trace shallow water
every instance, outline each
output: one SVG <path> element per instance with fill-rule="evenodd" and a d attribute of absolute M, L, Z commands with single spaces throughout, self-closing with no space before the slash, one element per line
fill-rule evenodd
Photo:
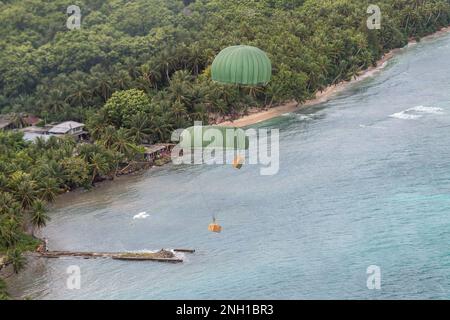
<path fill-rule="evenodd" d="M 238 171 L 229 166 L 169 166 L 102 186 L 95 190 L 62 198 L 51 213 L 52 221 L 44 231 L 53 249 L 108 251 L 143 250 L 182 247 L 198 249 L 196 255 L 185 255 L 185 263 L 177 265 L 106 260 L 56 259 L 35 261 L 9 284 L 16 293 L 38 299 L 301 299 L 359 298 L 363 299 L 450 298 L 450 134 L 450 63 L 450 35 L 407 48 L 391 61 L 384 71 L 351 87 L 330 102 L 268 121 L 257 126 L 280 128 L 280 172 L 273 176 L 260 176 L 258 166 L 245 166 Z M 368 290 L 366 270 L 371 264 L 381 267 L 382 290 Z M 81 266 L 81 290 L 68 290 L 66 268 L 71 265 Z M 222 234 L 210 234 L 207 229 L 212 214 L 216 215 L 224 229 Z M 148 219 L 133 220 L 133 216 L 141 212 L 149 213 Z"/>

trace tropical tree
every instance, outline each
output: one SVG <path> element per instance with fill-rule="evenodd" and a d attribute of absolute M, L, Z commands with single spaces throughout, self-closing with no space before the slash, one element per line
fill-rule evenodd
<path fill-rule="evenodd" d="M 141 74 L 139 78 L 138 79 L 141 84 L 142 84 L 144 89 L 153 88 L 158 89 L 158 84 L 161 80 L 162 79 L 161 72 L 161 68 L 159 65 L 152 61 L 141 66 L 140 73 Z"/>
<path fill-rule="evenodd" d="M 30 220 L 32 228 L 32 234 L 34 237 L 34 233 L 36 229 L 40 229 L 43 227 L 45 227 L 50 218 L 47 214 L 47 210 L 45 206 L 45 203 L 41 200 L 35 200 L 32 205 L 31 212 Z"/>
<path fill-rule="evenodd" d="M 0 278 L 0 300 L 9 300 L 9 296 L 7 292 L 7 288 L 6 284 L 4 280 Z"/>
<path fill-rule="evenodd" d="M 107 148 L 110 148 L 116 143 L 117 139 L 117 128 L 111 125 L 105 127 L 98 141 L 100 144 Z"/>
<path fill-rule="evenodd" d="M 89 161 L 92 174 L 91 175 L 91 184 L 93 185 L 97 176 L 100 176 L 105 175 L 111 170 L 110 165 L 107 158 L 104 154 L 98 153 L 94 153 Z"/>
<path fill-rule="evenodd" d="M 115 141 L 111 147 L 111 149 L 126 156 L 128 159 L 132 159 L 134 156 L 138 151 L 137 146 L 133 143 L 133 139 L 130 134 L 128 130 L 124 128 L 122 128 L 118 130 L 117 129 L 116 134 Z"/>
<path fill-rule="evenodd" d="M 25 123 L 22 115 L 18 113 L 10 113 L 8 117 L 14 128 L 22 128 L 26 126 L 26 123 Z"/>
<path fill-rule="evenodd" d="M 90 167 L 88 162 L 81 158 L 77 157 L 69 157 L 71 158 L 66 158 L 61 161 L 61 165 L 63 169 L 65 178 L 65 184 L 71 189 L 83 186 L 86 188 L 91 181 L 90 178 Z"/>
<path fill-rule="evenodd" d="M 52 202 L 54 201 L 56 197 L 61 191 L 56 180 L 56 179 L 47 177 L 38 182 L 37 185 L 38 190 L 37 192 L 40 199 L 47 202 Z"/>
<path fill-rule="evenodd" d="M 145 143 L 150 143 L 152 130 L 151 129 L 150 118 L 146 113 L 140 112 L 131 117 L 131 119 L 127 122 L 125 124 L 126 127 L 129 128 L 128 133 L 132 137 L 134 142 L 138 144 Z"/>
<path fill-rule="evenodd" d="M 7 263 L 11 265 L 12 265 L 14 274 L 17 274 L 25 267 L 26 261 L 22 254 L 21 253 L 18 249 L 12 249 L 14 250 L 9 250 L 7 253 Z"/>
<path fill-rule="evenodd" d="M 132 116 L 140 112 L 146 113 L 151 111 L 151 101 L 145 92 L 135 89 L 129 89 L 131 90 L 121 91 L 115 92 L 112 96 L 107 102 L 102 109 L 105 115 L 106 119 L 108 123 L 116 127 L 120 127 L 126 122 L 131 120 Z"/>
<path fill-rule="evenodd" d="M 26 210 L 30 208 L 35 200 L 37 200 L 38 196 L 36 189 L 36 184 L 34 181 L 28 180 L 23 180 L 14 185 L 13 183 L 12 190 L 14 191 L 14 195 L 16 199 L 21 205 L 22 208 Z"/>
<path fill-rule="evenodd" d="M 20 238 L 21 232 L 21 226 L 15 221 L 14 217 L 10 217 L 0 216 L 0 247 L 5 248 L 11 248 L 15 246 L 18 242 Z"/>

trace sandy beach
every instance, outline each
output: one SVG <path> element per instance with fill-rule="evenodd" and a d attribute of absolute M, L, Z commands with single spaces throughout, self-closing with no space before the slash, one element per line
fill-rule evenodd
<path fill-rule="evenodd" d="M 287 103 L 264 110 L 254 112 L 248 115 L 232 121 L 227 121 L 219 123 L 220 126 L 240 127 L 244 127 L 259 123 L 282 115 L 286 113 L 298 111 L 307 107 L 326 102 L 330 100 L 334 95 L 346 89 L 348 86 L 372 76 L 383 69 L 392 58 L 402 50 L 418 42 L 415 40 L 411 39 L 408 44 L 408 45 L 403 48 L 394 49 L 385 54 L 375 65 L 363 71 L 357 76 L 350 81 L 343 81 L 335 85 L 329 86 L 324 90 L 316 93 L 316 97 L 301 104 L 294 101 L 288 102 Z M 446 27 L 432 34 L 422 38 L 421 41 L 438 37 L 450 32 L 450 27 Z"/>

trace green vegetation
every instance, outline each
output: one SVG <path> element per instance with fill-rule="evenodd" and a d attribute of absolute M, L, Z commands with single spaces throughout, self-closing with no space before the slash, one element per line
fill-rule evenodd
<path fill-rule="evenodd" d="M 0 278 L 0 300 L 8 300 L 9 298 L 7 291 L 6 285 L 3 279 Z"/>
<path fill-rule="evenodd" d="M 112 1 L 74 0 L 69 3 L 80 6 L 82 13 L 82 29 L 69 31 L 66 26 L 68 2 L 61 0 L 0 0 L 0 113 L 11 113 L 16 127 L 21 127 L 19 114 L 23 112 L 40 116 L 45 122 L 68 120 L 85 122 L 95 143 L 76 145 L 72 139 L 51 138 L 47 141 L 39 139 L 34 143 L 23 142 L 21 134 L 13 132 L 0 133 L 0 252 L 5 252 L 16 272 L 24 265 L 19 253 L 36 246 L 37 242 L 28 236 L 48 222 L 45 206 L 59 194 L 78 187 L 89 187 L 104 176 L 114 178 L 121 165 L 140 158 L 142 151 L 137 145 L 168 140 L 173 129 L 190 126 L 197 119 L 211 124 L 227 117 L 236 117 L 247 112 L 249 108 L 277 104 L 294 99 L 301 103 L 329 85 L 349 79 L 373 64 L 388 50 L 405 45 L 410 37 L 419 38 L 450 24 L 450 3 L 445 0 L 378 0 L 383 17 L 381 30 L 368 30 L 366 26 L 368 0 L 158 0 Z M 211 80 L 211 64 L 216 54 L 226 47 L 239 44 L 255 46 L 264 50 L 272 61 L 273 77 L 268 86 L 259 88 L 218 84 Z M 0 297 L 4 297 L 4 284 L 0 281 Z"/>
<path fill-rule="evenodd" d="M 116 100 L 129 99 L 139 89 L 149 97 L 140 106 L 142 113 L 133 120 L 148 124 L 154 129 L 152 139 L 167 140 L 170 129 L 192 125 L 193 120 L 214 120 L 245 113 L 248 108 L 270 103 L 275 104 L 292 99 L 303 101 L 328 85 L 350 78 L 379 59 L 386 50 L 405 45 L 409 37 L 419 37 L 450 24 L 450 6 L 447 0 L 380 0 L 376 2 L 382 9 L 382 30 L 368 30 L 366 26 L 368 0 L 158 0 L 71 1 L 82 9 L 82 26 L 80 30 L 68 30 L 66 26 L 68 1 L 20 0 L 2 0 L 0 4 L 0 109 L 3 113 L 27 111 L 48 120 L 66 120 L 85 121 L 101 108 L 115 92 L 132 89 L 127 94 L 116 96 Z M 257 46 L 266 52 L 272 61 L 274 77 L 269 86 L 249 92 L 250 88 L 218 85 L 210 80 L 210 66 L 216 54 L 223 48 L 238 44 Z M 116 117 L 108 118 L 115 127 L 131 126 L 131 118 L 120 119 Z M 96 119 L 102 123 L 109 114 L 101 113 Z"/>
<path fill-rule="evenodd" d="M 46 141 L 38 138 L 35 143 L 24 142 L 22 133 L 12 131 L 0 132 L 0 254 L 6 255 L 6 262 L 12 266 L 14 272 L 18 272 L 24 266 L 25 261 L 20 254 L 25 251 L 34 251 L 41 242 L 34 237 L 35 231 L 45 226 L 49 220 L 47 213 L 46 204 L 53 201 L 57 195 L 79 187 L 89 188 L 93 183 L 105 177 L 114 178 L 119 168 L 123 165 L 140 157 L 142 150 L 134 144 L 125 129 L 113 131 L 110 135 L 105 134 L 95 143 L 76 144 L 72 137 L 57 138 L 53 136 Z"/>

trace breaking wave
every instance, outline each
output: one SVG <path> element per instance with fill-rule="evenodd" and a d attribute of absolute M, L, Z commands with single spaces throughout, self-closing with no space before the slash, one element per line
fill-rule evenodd
<path fill-rule="evenodd" d="M 400 112 L 390 115 L 390 117 L 399 119 L 410 120 L 414 120 L 418 119 L 422 117 L 426 114 L 442 114 L 444 113 L 442 108 L 435 107 L 417 106 L 416 107 L 410 108 Z"/>
<path fill-rule="evenodd" d="M 313 115 L 309 115 L 293 113 L 286 113 L 282 116 L 296 118 L 297 120 L 304 121 L 313 120 Z"/>

